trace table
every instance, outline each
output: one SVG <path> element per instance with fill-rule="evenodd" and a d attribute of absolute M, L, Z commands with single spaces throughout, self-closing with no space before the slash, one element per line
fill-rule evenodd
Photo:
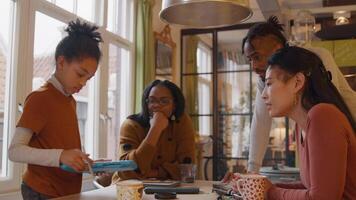
<path fill-rule="evenodd" d="M 111 185 L 111 186 L 100 189 L 98 189 L 81 193 L 62 197 L 58 198 L 55 199 L 58 200 L 100 200 L 116 200 L 116 187 L 115 185 Z M 185 184 L 181 184 L 181 186 L 188 186 L 193 187 L 191 186 L 199 187 L 200 189 L 200 193 L 198 194 L 177 194 L 177 198 L 181 200 L 216 200 L 218 196 L 217 194 L 212 192 L 212 187 L 213 181 L 204 181 L 198 180 L 194 182 L 196 183 L 189 184 L 183 183 Z M 144 193 L 143 196 L 142 200 L 153 200 L 155 199 L 153 195 L 149 195 Z"/>

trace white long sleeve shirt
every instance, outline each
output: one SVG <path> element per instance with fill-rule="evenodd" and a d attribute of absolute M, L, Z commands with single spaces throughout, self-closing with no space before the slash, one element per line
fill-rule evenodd
<path fill-rule="evenodd" d="M 31 129 L 26 128 L 22 127 L 16 127 L 15 132 L 10 145 L 9 150 L 9 158 L 11 161 L 39 165 L 43 166 L 58 167 L 60 164 L 60 156 L 63 150 L 64 149 L 42 149 L 30 147 L 29 143 L 34 133 Z M 56 79 L 54 75 L 47 81 L 49 82 L 64 95 L 69 96 L 69 94 L 66 94 L 60 82 Z"/>
<path fill-rule="evenodd" d="M 264 88 L 264 82 L 259 78 L 257 85 L 257 92 L 255 102 L 255 108 L 251 126 L 250 143 L 249 151 L 248 168 L 248 172 L 254 172 L 258 173 L 262 163 L 266 149 L 268 144 L 272 120 L 268 113 L 267 109 L 261 95 Z M 331 72 L 332 76 L 332 81 L 335 86 L 343 98 L 355 120 L 356 118 L 356 94 L 348 84 L 346 80 L 338 67 L 335 62 L 330 52 L 323 48 L 315 47 L 304 47 L 313 52 L 319 56 L 323 63 L 326 69 Z"/>

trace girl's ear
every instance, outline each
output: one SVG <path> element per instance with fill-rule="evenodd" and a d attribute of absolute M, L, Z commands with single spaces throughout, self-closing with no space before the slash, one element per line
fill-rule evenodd
<path fill-rule="evenodd" d="M 305 76 L 303 73 L 299 72 L 295 75 L 295 84 L 294 86 L 295 92 L 300 92 L 304 87 L 306 81 Z"/>
<path fill-rule="evenodd" d="M 56 61 L 56 66 L 58 70 L 62 70 L 64 65 L 65 59 L 65 57 L 63 56 L 58 56 L 57 60 Z"/>

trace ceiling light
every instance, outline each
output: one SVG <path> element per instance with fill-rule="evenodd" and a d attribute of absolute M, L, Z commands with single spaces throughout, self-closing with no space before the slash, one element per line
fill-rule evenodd
<path fill-rule="evenodd" d="M 340 25 L 349 24 L 349 20 L 348 17 L 349 19 L 351 15 L 349 11 L 338 11 L 334 13 L 333 14 L 334 19 L 336 19 L 336 20 L 335 24 L 338 25 Z"/>
<path fill-rule="evenodd" d="M 349 20 L 345 17 L 341 17 L 343 16 L 339 17 L 336 19 L 336 23 L 334 24 L 339 25 L 349 24 Z"/>
<path fill-rule="evenodd" d="M 252 12 L 250 8 L 248 8 L 249 2 L 248 0 L 162 0 L 162 9 L 159 14 L 162 21 L 171 24 L 183 25 L 186 26 L 196 28 L 222 27 L 223 26 L 233 25 L 241 22 L 246 20 L 252 16 Z"/>

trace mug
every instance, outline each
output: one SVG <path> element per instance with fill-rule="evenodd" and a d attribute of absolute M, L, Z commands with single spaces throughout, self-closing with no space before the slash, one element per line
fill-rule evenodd
<path fill-rule="evenodd" d="M 266 181 L 267 177 L 262 175 L 254 174 L 248 174 L 244 175 L 241 175 L 239 179 L 237 181 L 237 187 L 240 194 L 238 195 L 239 197 L 244 199 L 245 200 L 263 200 L 266 189 Z"/>
<path fill-rule="evenodd" d="M 143 192 L 143 183 L 142 181 L 131 179 L 133 180 L 128 180 L 120 181 L 116 183 L 117 191 L 117 200 L 141 200 Z"/>

